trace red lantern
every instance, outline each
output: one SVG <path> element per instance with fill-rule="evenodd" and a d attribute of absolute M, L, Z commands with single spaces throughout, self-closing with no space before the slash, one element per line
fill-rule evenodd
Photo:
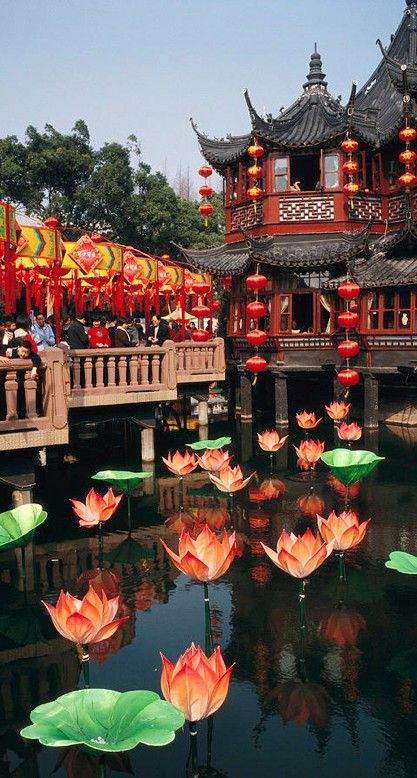
<path fill-rule="evenodd" d="M 261 330 L 257 329 L 253 329 L 246 333 L 246 338 L 249 344 L 255 347 L 257 347 L 261 345 L 265 342 L 267 337 L 267 333 Z"/>
<path fill-rule="evenodd" d="M 354 153 L 358 150 L 359 145 L 357 141 L 351 138 L 346 138 L 341 144 L 341 148 L 344 152 L 349 154 Z"/>
<path fill-rule="evenodd" d="M 212 303 L 212 310 L 213 312 L 217 312 L 220 310 L 221 304 L 219 300 L 213 300 Z"/>
<path fill-rule="evenodd" d="M 161 260 L 165 262 L 169 262 L 170 260 L 170 256 L 168 254 L 164 254 L 161 256 Z"/>
<path fill-rule="evenodd" d="M 337 373 L 337 379 L 342 386 L 346 387 L 350 387 L 358 384 L 360 377 L 358 371 L 347 368 Z"/>
<path fill-rule="evenodd" d="M 207 184 L 203 184 L 199 189 L 199 194 L 203 197 L 211 197 L 214 191 L 212 187 Z"/>
<path fill-rule="evenodd" d="M 406 171 L 405 173 L 401 175 L 398 179 L 398 183 L 405 188 L 410 188 L 416 186 L 417 182 L 417 176 L 410 171 Z"/>
<path fill-rule="evenodd" d="M 208 331 L 203 329 L 196 329 L 191 332 L 191 337 L 193 341 L 198 342 L 204 342 L 209 340 L 210 339 L 210 335 Z"/>
<path fill-rule="evenodd" d="M 411 142 L 415 140 L 417 137 L 417 130 L 411 127 L 405 127 L 399 131 L 399 136 L 400 140 L 407 142 Z"/>
<path fill-rule="evenodd" d="M 247 174 L 249 178 L 257 179 L 261 177 L 262 173 L 262 167 L 261 167 L 257 165 L 251 165 L 247 170 Z"/>
<path fill-rule="evenodd" d="M 352 159 L 345 162 L 342 167 L 343 172 L 347 174 L 352 174 L 358 172 L 359 168 L 359 164 L 357 160 Z"/>
<path fill-rule="evenodd" d="M 209 178 L 207 177 L 211 176 L 213 171 L 211 167 L 207 165 L 204 165 L 199 168 L 198 173 L 198 174 L 204 178 Z"/>
<path fill-rule="evenodd" d="M 263 195 L 263 191 L 260 187 L 256 186 L 253 186 L 247 189 L 247 195 L 250 199 L 255 200 L 256 200 L 260 199 Z"/>
<path fill-rule="evenodd" d="M 207 294 L 210 290 L 210 284 L 206 282 L 194 282 L 192 286 L 192 288 L 195 294 L 199 295 L 203 295 Z"/>
<path fill-rule="evenodd" d="M 247 150 L 248 155 L 256 159 L 261 157 L 265 154 L 265 149 L 259 144 L 255 141 L 254 144 L 250 145 Z"/>
<path fill-rule="evenodd" d="M 337 291 L 339 296 L 345 300 L 349 300 L 354 299 L 358 297 L 360 292 L 360 288 L 358 284 L 354 282 L 350 281 L 346 281 L 339 286 Z"/>
<path fill-rule="evenodd" d="M 212 214 L 214 209 L 213 210 L 213 205 L 210 203 L 202 203 L 199 207 L 199 211 L 200 215 L 206 218 Z"/>
<path fill-rule="evenodd" d="M 49 229 L 57 229 L 59 225 L 59 222 L 57 218 L 53 216 L 49 216 L 51 217 L 47 217 L 44 221 L 44 226 L 48 228 Z"/>
<path fill-rule="evenodd" d="M 359 190 L 359 186 L 357 182 L 349 181 L 343 186 L 343 190 L 345 194 L 349 197 L 351 197 L 356 194 Z"/>
<path fill-rule="evenodd" d="M 259 373 L 263 371 L 267 368 L 267 362 L 264 358 L 257 355 L 255 355 L 246 360 L 246 369 L 251 372 L 255 373 Z"/>
<path fill-rule="evenodd" d="M 267 311 L 266 305 L 260 301 L 256 300 L 247 304 L 247 308 L 246 308 L 248 316 L 255 318 L 259 318 L 265 315 Z"/>
<path fill-rule="evenodd" d="M 99 233 L 95 232 L 93 232 L 91 236 L 91 241 L 92 239 L 93 243 L 99 243 L 103 241 L 104 240 L 103 236 Z"/>
<path fill-rule="evenodd" d="M 338 326 L 342 329 L 352 329 L 357 327 L 359 323 L 359 317 L 357 313 L 350 311 L 346 311 L 339 314 L 337 320 Z"/>
<path fill-rule="evenodd" d="M 337 348 L 339 355 L 346 359 L 354 357 L 359 353 L 359 345 L 356 341 L 350 340 L 345 340 L 340 343 Z"/>
<path fill-rule="evenodd" d="M 228 276 L 224 276 L 220 279 L 224 289 L 226 292 L 230 291 L 232 284 L 232 276 L 230 275 L 226 275 Z"/>
<path fill-rule="evenodd" d="M 247 288 L 252 290 L 257 291 L 265 287 L 267 283 L 267 278 L 261 274 L 257 273 L 251 275 L 246 278 L 246 284 Z"/>
<path fill-rule="evenodd" d="M 405 149 L 404 151 L 400 152 L 399 157 L 400 162 L 407 165 L 412 164 L 414 163 L 417 157 L 417 156 L 416 152 L 410 149 Z"/>
<path fill-rule="evenodd" d="M 201 319 L 206 318 L 210 316 L 210 309 L 208 306 L 204 305 L 195 305 L 191 310 L 192 315 L 199 319 Z"/>

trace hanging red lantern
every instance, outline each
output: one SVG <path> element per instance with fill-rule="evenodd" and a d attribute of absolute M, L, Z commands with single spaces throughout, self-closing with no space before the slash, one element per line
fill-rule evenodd
<path fill-rule="evenodd" d="M 262 157 L 265 153 L 265 149 L 255 140 L 255 142 L 248 147 L 247 151 L 248 155 L 254 158 L 254 159 L 258 159 Z"/>
<path fill-rule="evenodd" d="M 57 229 L 59 226 L 59 222 L 57 218 L 53 216 L 49 216 L 51 217 L 47 217 L 44 221 L 44 226 L 48 228 L 49 229 Z"/>
<path fill-rule="evenodd" d="M 203 184 L 205 185 L 200 186 L 198 192 L 199 190 L 199 194 L 203 197 L 211 197 L 214 191 L 212 187 L 207 184 Z"/>
<path fill-rule="evenodd" d="M 194 282 L 192 286 L 193 292 L 198 295 L 206 295 L 210 290 L 210 284 L 206 282 Z"/>
<path fill-rule="evenodd" d="M 343 341 L 337 346 L 337 350 L 340 356 L 347 359 L 357 356 L 359 352 L 359 346 L 358 342 L 349 339 L 344 341 Z"/>
<path fill-rule="evenodd" d="M 399 161 L 404 164 L 406 165 L 413 164 L 417 158 L 417 156 L 416 152 L 411 149 L 406 149 L 399 153 Z"/>
<path fill-rule="evenodd" d="M 210 316 L 210 309 L 208 306 L 204 305 L 197 305 L 192 307 L 191 311 L 192 315 L 199 319 L 201 319 L 206 318 Z"/>
<path fill-rule="evenodd" d="M 358 314 L 352 311 L 344 311 L 338 315 L 337 321 L 339 328 L 348 330 L 349 329 L 353 329 L 357 327 L 359 323 L 359 318 Z"/>
<path fill-rule="evenodd" d="M 259 166 L 255 164 L 250 166 L 247 170 L 247 174 L 249 178 L 257 179 L 261 177 L 262 175 L 262 167 Z"/>
<path fill-rule="evenodd" d="M 351 387 L 358 384 L 360 379 L 359 373 L 355 370 L 349 369 L 351 368 L 347 368 L 337 373 L 337 379 L 342 386 L 347 387 Z"/>
<path fill-rule="evenodd" d="M 103 242 L 104 238 L 103 237 L 100 233 L 96 232 L 93 232 L 90 237 L 93 243 L 99 243 Z"/>
<path fill-rule="evenodd" d="M 407 171 L 401 175 L 398 179 L 398 183 L 405 188 L 411 188 L 416 186 L 417 182 L 417 176 L 410 171 Z"/>
<path fill-rule="evenodd" d="M 210 335 L 208 331 L 203 329 L 196 329 L 191 332 L 191 337 L 193 341 L 198 342 L 204 342 L 209 340 L 210 339 Z"/>
<path fill-rule="evenodd" d="M 256 273 L 247 277 L 245 282 L 248 289 L 255 291 L 257 291 L 265 287 L 267 283 L 267 279 L 263 274 Z"/>
<path fill-rule="evenodd" d="M 220 280 L 222 284 L 225 291 L 225 292 L 229 292 L 231 288 L 232 284 L 232 277 L 231 275 L 227 275 L 222 277 L 221 276 Z"/>
<path fill-rule="evenodd" d="M 267 368 L 267 361 L 262 357 L 255 355 L 246 360 L 246 369 L 253 373 L 259 373 L 263 371 Z"/>
<path fill-rule="evenodd" d="M 214 209 L 212 204 L 207 202 L 203 202 L 199 207 L 199 211 L 200 215 L 204 218 L 204 222 L 206 227 L 208 226 L 208 217 L 212 214 Z"/>
<path fill-rule="evenodd" d="M 208 178 L 212 175 L 213 171 L 211 167 L 207 165 L 204 165 L 199 168 L 198 173 L 198 174 L 204 178 Z"/>
<path fill-rule="evenodd" d="M 248 303 L 246 308 L 248 316 L 252 318 L 259 318 L 265 315 L 267 311 L 266 305 L 262 301 L 256 300 Z"/>
<path fill-rule="evenodd" d="M 349 300 L 354 299 L 358 297 L 360 292 L 360 288 L 358 284 L 352 281 L 347 281 L 339 285 L 337 290 L 338 294 L 341 298 L 345 300 Z"/>
<path fill-rule="evenodd" d="M 170 255 L 166 254 L 164 254 L 161 256 L 161 260 L 164 262 L 170 262 Z"/>
<path fill-rule="evenodd" d="M 349 181 L 343 186 L 343 190 L 345 194 L 349 197 L 351 197 L 359 192 L 359 185 L 357 182 Z"/>
<path fill-rule="evenodd" d="M 251 346 L 258 347 L 265 342 L 267 337 L 267 333 L 261 330 L 257 329 L 253 329 L 246 333 L 246 339 Z"/>
<path fill-rule="evenodd" d="M 352 174 L 358 172 L 359 168 L 359 164 L 357 160 L 353 159 L 352 159 L 345 162 L 342 167 L 343 172 L 347 174 Z"/>
<path fill-rule="evenodd" d="M 260 199 L 263 195 L 263 191 L 260 187 L 256 186 L 253 186 L 247 189 L 247 196 L 254 201 Z"/>
<path fill-rule="evenodd" d="M 357 141 L 349 137 L 348 137 L 343 140 L 341 144 L 341 148 L 345 153 L 350 154 L 355 153 L 358 149 L 359 145 Z"/>
<path fill-rule="evenodd" d="M 219 312 L 221 305 L 220 301 L 218 300 L 213 300 L 211 306 L 213 312 Z"/>
<path fill-rule="evenodd" d="M 414 128 L 407 126 L 406 126 L 399 131 L 399 139 L 406 142 L 410 142 L 414 141 L 417 137 L 417 130 Z"/>

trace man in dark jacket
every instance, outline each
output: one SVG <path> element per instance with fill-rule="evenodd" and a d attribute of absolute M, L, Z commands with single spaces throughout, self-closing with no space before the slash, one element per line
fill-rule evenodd
<path fill-rule="evenodd" d="M 76 318 L 72 318 L 65 335 L 65 339 L 71 349 L 84 349 L 89 347 L 89 339 L 85 328 L 87 321 L 86 314 L 81 314 Z"/>
<path fill-rule="evenodd" d="M 166 322 L 161 320 L 160 314 L 154 314 L 152 317 L 150 328 L 147 339 L 146 345 L 151 346 L 162 346 L 164 342 L 170 338 L 170 329 Z"/>

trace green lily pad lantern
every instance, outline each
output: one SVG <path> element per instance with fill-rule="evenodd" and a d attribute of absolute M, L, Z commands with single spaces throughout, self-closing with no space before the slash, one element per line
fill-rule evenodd
<path fill-rule="evenodd" d="M 103 558 L 113 564 L 130 564 L 134 565 L 140 561 L 147 560 L 155 560 L 156 554 L 155 550 L 142 545 L 130 537 L 128 537 L 110 551 L 105 553 Z"/>
<path fill-rule="evenodd" d="M 417 557 L 406 552 L 398 551 L 392 551 L 389 556 L 389 560 L 384 563 L 387 568 L 393 569 L 401 573 L 406 574 L 417 575 Z"/>
<path fill-rule="evenodd" d="M 102 481 L 111 486 L 114 486 L 127 495 L 127 503 L 129 532 L 131 529 L 131 494 L 143 480 L 152 476 L 152 472 L 137 472 L 118 470 L 106 470 L 98 472 L 92 476 L 92 480 Z"/>
<path fill-rule="evenodd" d="M 332 473 L 339 481 L 348 486 L 361 480 L 373 471 L 379 462 L 386 458 L 377 455 L 370 451 L 362 450 L 353 450 L 339 448 L 323 453 L 320 458 L 330 469 Z"/>
<path fill-rule="evenodd" d="M 0 550 L 27 546 L 32 538 L 37 527 L 41 525 L 47 518 L 47 512 L 43 510 L 41 505 L 33 503 L 23 505 L 0 514 Z"/>
<path fill-rule="evenodd" d="M 209 449 L 211 450 L 218 449 L 222 448 L 229 445 L 232 441 L 231 437 L 226 436 L 213 440 L 203 440 L 190 444 L 186 444 L 190 449 L 197 451 Z"/>
<path fill-rule="evenodd" d="M 184 724 L 184 716 L 176 707 L 160 699 L 156 693 L 151 691 L 130 691 L 122 693 L 116 691 L 103 689 L 84 689 L 71 692 L 61 696 L 52 702 L 40 705 L 31 711 L 30 717 L 32 724 L 21 730 L 21 737 L 38 740 L 44 746 L 59 747 L 78 745 L 103 752 L 118 752 L 131 750 L 141 743 L 151 746 L 165 746 L 174 739 L 176 730 Z"/>

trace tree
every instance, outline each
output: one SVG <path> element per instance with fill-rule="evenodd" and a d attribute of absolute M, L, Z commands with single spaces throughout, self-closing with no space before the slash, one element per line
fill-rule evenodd
<path fill-rule="evenodd" d="M 143 161 L 139 142 L 135 135 L 129 136 L 125 145 L 116 142 L 108 143 L 98 150 L 93 150 L 88 129 L 84 121 L 78 120 L 69 134 L 63 134 L 47 123 L 42 133 L 32 126 L 27 128 L 24 144 L 13 135 L 0 140 L 0 197 L 24 207 L 29 215 L 44 218 L 49 215 L 55 215 L 63 226 L 84 228 L 98 231 L 110 239 L 153 253 L 168 253 L 174 258 L 179 252 L 172 247 L 171 241 L 187 248 L 202 248 L 221 243 L 223 235 L 223 215 L 220 195 L 213 195 L 214 215 L 210 218 L 208 229 L 204 229 L 198 210 L 198 202 L 189 199 L 191 184 L 182 189 L 187 198 L 176 193 L 162 173 L 154 171 Z"/>

